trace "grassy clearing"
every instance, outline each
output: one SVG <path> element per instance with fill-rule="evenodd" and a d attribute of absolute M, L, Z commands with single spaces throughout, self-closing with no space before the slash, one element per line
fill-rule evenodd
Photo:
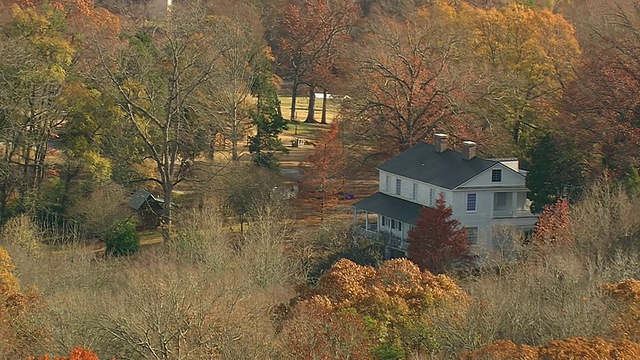
<path fill-rule="evenodd" d="M 298 97 L 296 103 L 296 120 L 300 121 L 304 121 L 308 113 L 309 97 Z M 327 122 L 330 123 L 337 117 L 340 104 L 340 100 L 334 99 L 327 99 Z M 291 105 L 291 96 L 278 96 L 281 103 L 281 108 L 283 116 L 287 119 L 289 118 Z M 315 106 L 316 116 L 316 120 L 320 121 L 321 117 L 322 105 L 323 99 L 316 99 Z"/>
<path fill-rule="evenodd" d="M 299 137 L 304 138 L 310 140 L 316 140 L 318 136 L 318 132 L 329 128 L 327 125 L 319 124 L 315 124 L 305 123 L 301 122 L 296 124 L 295 123 L 289 124 L 288 128 L 283 134 L 284 136 Z"/>

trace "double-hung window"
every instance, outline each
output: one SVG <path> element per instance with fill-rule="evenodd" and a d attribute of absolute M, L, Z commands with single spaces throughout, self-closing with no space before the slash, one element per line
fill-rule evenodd
<path fill-rule="evenodd" d="M 417 200 L 418 186 L 418 184 L 417 183 L 413 183 L 412 200 Z"/>
<path fill-rule="evenodd" d="M 401 187 L 402 187 L 401 183 L 401 179 L 396 179 L 396 195 L 401 195 Z"/>
<path fill-rule="evenodd" d="M 477 244 L 478 236 L 478 228 L 476 227 L 468 227 L 466 228 L 467 234 L 467 240 L 470 245 L 474 245 Z"/>
<path fill-rule="evenodd" d="M 435 190 L 434 188 L 430 188 L 429 197 L 429 205 L 432 206 L 434 205 Z"/>
<path fill-rule="evenodd" d="M 385 190 L 388 194 L 390 191 L 390 176 L 388 175 L 386 175 L 385 182 Z"/>
<path fill-rule="evenodd" d="M 475 212 L 477 209 L 477 194 L 475 193 L 469 193 L 467 194 L 466 211 L 469 212 Z"/>

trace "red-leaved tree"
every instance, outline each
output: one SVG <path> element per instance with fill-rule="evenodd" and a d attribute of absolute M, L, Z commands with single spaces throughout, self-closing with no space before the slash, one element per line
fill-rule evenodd
<path fill-rule="evenodd" d="M 336 204 L 339 194 L 344 189 L 344 176 L 346 160 L 346 155 L 343 142 L 340 135 L 340 129 L 337 123 L 333 123 L 328 131 L 324 132 L 319 138 L 313 151 L 307 159 L 307 165 L 302 168 L 304 175 L 304 179 L 301 185 L 301 193 L 303 197 L 319 200 L 318 206 L 322 220 L 326 211 Z"/>
<path fill-rule="evenodd" d="M 409 238 L 408 257 L 422 269 L 426 269 L 434 273 L 441 273 L 455 261 L 465 261 L 469 259 L 470 245 L 467 238 L 467 232 L 465 228 L 461 228 L 458 221 L 451 218 L 452 210 L 450 206 L 446 206 L 443 194 L 437 199 L 435 207 L 423 207 L 420 211 L 416 226 L 408 233 Z"/>
<path fill-rule="evenodd" d="M 573 235 L 571 231 L 571 223 L 569 215 L 570 211 L 568 200 L 559 200 L 555 203 L 545 207 L 535 227 L 533 242 L 538 248 L 542 248 L 554 245 L 568 244 L 573 243 Z"/>

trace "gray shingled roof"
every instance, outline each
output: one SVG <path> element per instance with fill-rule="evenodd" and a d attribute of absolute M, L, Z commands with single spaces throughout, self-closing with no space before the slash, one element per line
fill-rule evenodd
<path fill-rule="evenodd" d="M 435 185 L 447 189 L 454 189 L 479 174 L 493 166 L 499 162 L 476 157 L 468 161 L 463 159 L 461 153 L 449 149 L 442 153 L 436 153 L 434 145 L 421 142 L 406 150 L 397 156 L 378 166 L 378 169 L 409 178 L 414 179 Z"/>
<path fill-rule="evenodd" d="M 376 213 L 381 215 L 407 223 L 415 225 L 422 205 L 417 204 L 409 201 L 394 197 L 379 192 L 357 202 L 353 205 L 355 208 L 368 211 L 372 213 Z"/>
<path fill-rule="evenodd" d="M 156 197 L 152 194 L 142 189 L 137 189 L 131 197 L 130 201 L 129 201 L 128 205 L 136 210 L 140 209 L 141 206 L 146 202 L 150 200 L 161 204 L 165 200 Z"/>

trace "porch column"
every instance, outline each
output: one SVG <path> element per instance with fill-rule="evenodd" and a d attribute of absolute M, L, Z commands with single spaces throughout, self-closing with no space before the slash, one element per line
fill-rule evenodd
<path fill-rule="evenodd" d="M 511 209 L 512 213 L 512 217 L 517 217 L 516 208 L 517 210 L 517 203 L 518 193 L 516 192 L 512 192 L 512 207 Z"/>
<path fill-rule="evenodd" d="M 368 232 L 369 230 L 369 215 L 368 211 L 365 211 L 365 228 Z"/>

